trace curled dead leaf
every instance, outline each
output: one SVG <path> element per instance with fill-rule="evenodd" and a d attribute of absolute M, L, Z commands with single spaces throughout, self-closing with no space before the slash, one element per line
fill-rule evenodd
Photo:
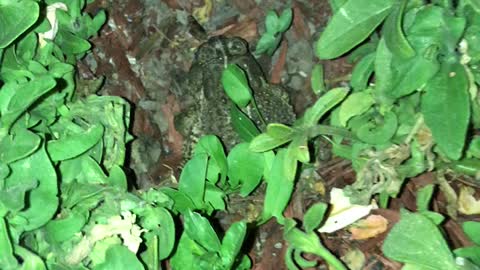
<path fill-rule="evenodd" d="M 360 220 L 348 229 L 352 234 L 351 238 L 355 240 L 359 240 L 371 238 L 376 236 L 386 231 L 388 224 L 388 220 L 380 215 L 371 215 L 364 219 Z"/>
<path fill-rule="evenodd" d="M 458 211 L 463 214 L 468 215 L 480 214 L 480 200 L 478 200 L 473 196 L 475 192 L 475 191 L 472 187 L 466 186 L 461 186 L 460 188 L 459 197 L 457 203 L 458 207 Z"/>

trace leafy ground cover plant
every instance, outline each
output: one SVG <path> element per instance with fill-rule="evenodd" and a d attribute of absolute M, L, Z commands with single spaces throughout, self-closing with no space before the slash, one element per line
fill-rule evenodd
<path fill-rule="evenodd" d="M 428 5 L 421 1 L 329 1 L 335 14 L 316 46 L 319 58 L 333 58 L 355 49 L 349 57 L 357 63 L 352 75 L 351 88 L 341 87 L 325 91 L 320 66 L 316 71 L 315 92 L 323 95 L 291 126 L 269 122 L 265 130 L 259 130 L 242 110 L 251 102 L 255 107 L 255 95 L 250 90 L 244 72 L 237 66 L 227 66 L 222 78 L 227 95 L 232 99 L 231 114 L 234 127 L 244 141 L 226 154 L 217 136 L 209 135 L 200 139 L 191 158 L 184 166 L 177 187 L 160 187 L 132 192 L 122 167 L 126 156 L 125 145 L 133 138 L 129 135 L 130 105 L 121 98 L 95 95 L 80 97 L 75 82 L 75 62 L 90 50 L 88 38 L 95 35 L 106 19 L 103 10 L 94 16 L 82 12 L 87 1 L 76 0 L 57 3 L 50 1 L 6 1 L 0 3 L 0 28 L 6 30 L 0 36 L 0 269 L 160 269 L 167 259 L 172 269 L 250 269 L 251 262 L 242 247 L 251 227 L 259 226 L 273 218 L 284 227 L 284 238 L 289 245 L 285 262 L 289 269 L 313 267 L 317 262 L 305 260 L 302 253 L 313 253 L 338 270 L 348 268 L 321 243 L 317 232 L 328 212 L 326 203 L 313 204 L 306 212 L 300 229 L 294 220 L 284 216 L 299 171 L 311 161 L 309 142 L 320 136 L 329 136 L 336 154 L 352 160 L 357 173 L 357 182 L 345 190 L 355 202 L 368 202 L 372 195 L 379 194 L 384 206 L 389 196 L 395 196 L 404 179 L 434 168 L 440 176 L 449 170 L 478 175 L 479 138 L 470 134 L 469 126 L 477 127 L 478 100 L 476 86 L 476 16 L 478 9 L 474 2 L 460 1 L 455 5 L 447 1 L 437 1 Z M 451 251 L 438 227 L 444 216 L 427 209 L 434 187 L 428 186 L 419 192 L 416 213 L 405 211 L 384 244 L 384 253 L 392 259 L 407 263 L 407 269 L 478 269 L 479 259 L 478 222 L 465 222 L 462 228 L 475 245 Z M 246 198 L 263 183 L 266 187 L 262 211 L 256 216 L 233 223 L 223 231 L 217 230 L 211 215 L 229 209 L 225 199 L 235 192 Z M 292 10 L 285 10 L 280 17 L 271 12 L 266 16 L 267 42 L 257 48 L 272 54 L 292 19 Z M 424 247 L 427 252 L 420 252 L 417 243 L 421 236 L 406 237 L 413 229 L 425 234 L 436 246 Z M 450 130 L 452 123 L 441 126 L 439 120 L 462 123 L 459 129 Z M 455 113 L 448 115 L 443 110 L 451 107 Z M 330 113 L 330 126 L 322 123 Z M 382 32 L 374 32 L 383 23 Z"/>
<path fill-rule="evenodd" d="M 332 59 L 351 51 L 350 58 L 355 64 L 350 83 L 353 91 L 333 113 L 330 124 L 347 128 L 359 139 L 346 147 L 340 138 L 334 138 L 334 151 L 339 155 L 351 160 L 357 173 L 357 181 L 347 189 L 352 199 L 366 204 L 374 194 L 380 194 L 385 207 L 388 197 L 396 195 L 404 180 L 426 171 L 439 170 L 450 170 L 469 175 L 478 182 L 479 157 L 477 153 L 478 135 L 474 131 L 478 126 L 478 114 L 479 102 L 477 86 L 478 43 L 475 39 L 479 10 L 472 1 L 432 1 L 359 1 L 333 1 L 336 12 L 317 43 L 316 50 L 320 59 Z"/>

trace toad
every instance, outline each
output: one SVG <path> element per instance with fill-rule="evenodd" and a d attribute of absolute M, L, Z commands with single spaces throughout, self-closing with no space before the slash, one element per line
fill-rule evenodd
<path fill-rule="evenodd" d="M 292 124 L 295 119 L 294 113 L 285 89 L 280 86 L 269 84 L 266 80 L 261 68 L 249 51 L 247 42 L 239 37 L 231 37 L 217 36 L 211 38 L 197 49 L 194 60 L 185 80 L 180 83 L 180 90 L 177 94 L 183 112 L 175 117 L 175 128 L 184 136 L 184 154 L 189 155 L 191 148 L 202 135 L 212 134 L 218 136 L 228 151 L 241 140 L 231 125 L 230 110 L 231 102 L 222 87 L 221 78 L 222 71 L 229 64 L 236 64 L 244 70 L 259 110 L 266 123 L 277 123 Z M 242 111 L 250 117 L 260 130 L 265 130 L 265 125 L 250 104 Z"/>

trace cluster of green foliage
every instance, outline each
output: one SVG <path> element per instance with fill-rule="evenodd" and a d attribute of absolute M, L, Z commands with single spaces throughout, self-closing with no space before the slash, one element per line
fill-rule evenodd
<path fill-rule="evenodd" d="M 464 0 L 455 8 L 445 0 L 429 6 L 421 1 L 330 1 L 333 10 L 337 10 L 317 46 L 320 58 L 333 58 L 345 53 L 363 42 L 351 55 L 358 62 L 352 76 L 352 93 L 345 86 L 327 91 L 291 126 L 273 123 L 261 132 L 242 110 L 250 103 L 255 107 L 255 96 L 250 89 L 244 72 L 237 66 L 227 66 L 221 80 L 231 101 L 232 123 L 243 141 L 226 154 L 217 136 L 209 135 L 200 139 L 191 158 L 184 166 L 177 187 L 161 187 L 132 192 L 123 169 L 126 144 L 132 139 L 128 132 L 130 120 L 128 103 L 118 97 L 92 95 L 80 98 L 75 80 L 74 63 L 90 50 L 88 38 L 96 34 L 107 18 L 102 10 L 93 17 L 81 11 L 89 1 L 80 0 L 46 1 L 22 0 L 0 0 L 0 36 L 0 269 L 159 269 L 167 259 L 173 269 L 249 269 L 252 263 L 242 248 L 250 226 L 259 226 L 274 217 L 284 228 L 284 238 L 289 244 L 285 263 L 291 269 L 311 267 L 316 263 L 303 259 L 302 252 L 316 254 L 337 270 L 348 269 L 323 246 L 315 230 L 321 225 L 328 207 L 323 202 L 312 205 L 305 214 L 301 230 L 295 221 L 282 215 L 292 195 L 299 169 L 310 162 L 309 141 L 329 134 L 336 154 L 351 159 L 359 176 L 350 192 L 352 200 L 363 201 L 378 193 L 385 198 L 396 195 L 402 180 L 430 169 L 445 170 L 478 158 L 479 138 L 466 138 L 468 124 L 475 126 L 478 101 L 476 97 L 475 45 L 467 43 L 474 38 L 476 5 Z M 402 217 L 385 241 L 384 252 L 388 257 L 408 264 L 409 269 L 478 269 L 480 242 L 478 238 L 479 223 L 463 223 L 466 233 L 476 245 L 451 251 L 437 226 L 444 218 L 427 208 L 434 188 L 430 185 L 418 193 L 418 213 L 403 212 Z M 263 209 L 256 220 L 235 222 L 224 232 L 216 231 L 211 223 L 215 212 L 229 210 L 225 200 L 234 192 L 245 198 L 262 184 L 266 187 Z M 272 12 L 267 16 L 267 33 L 273 37 L 263 50 L 272 54 L 293 19 L 290 9 L 278 16 Z M 430 118 L 438 112 L 444 128 L 454 125 L 446 121 L 467 122 L 462 129 L 446 130 Z M 417 133 L 427 127 L 433 135 L 422 141 Z M 468 46 L 463 50 L 455 50 L 462 36 Z M 374 31 L 385 18 L 383 37 Z M 468 113 L 461 113 L 466 94 Z M 439 100 L 432 100 L 427 91 L 434 91 Z M 439 111 L 438 107 L 450 109 L 450 115 Z M 368 84 L 374 72 L 376 85 Z M 450 93 L 447 85 L 461 90 Z M 436 139 L 444 133 L 450 140 Z M 345 22 L 353 19 L 359 21 L 351 25 Z M 320 123 L 330 118 L 330 126 Z M 365 190 L 372 191 L 364 196 L 358 196 Z M 403 80 L 416 67 L 409 80 Z"/>
<path fill-rule="evenodd" d="M 480 81 L 478 66 L 480 59 L 480 44 L 477 39 L 479 26 L 480 10 L 476 1 L 427 1 L 389 0 L 385 1 L 331 1 L 335 13 L 316 45 L 316 53 L 320 59 L 332 59 L 349 52 L 349 60 L 355 63 L 350 82 L 352 92 L 332 114 L 330 123 L 334 126 L 346 127 L 358 138 L 347 147 L 342 142 L 342 138 L 333 138 L 334 153 L 352 161 L 357 174 L 357 181 L 346 190 L 355 202 L 367 203 L 374 194 L 381 194 L 382 205 L 386 206 L 389 196 L 396 196 L 404 180 L 427 171 L 453 171 L 470 174 L 478 182 L 480 166 L 480 137 L 472 132 L 480 127 L 480 104 L 477 86 Z"/>

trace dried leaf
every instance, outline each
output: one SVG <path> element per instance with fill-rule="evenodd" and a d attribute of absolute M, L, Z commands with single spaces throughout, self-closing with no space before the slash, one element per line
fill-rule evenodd
<path fill-rule="evenodd" d="M 386 231 L 388 224 L 388 220 L 383 217 L 384 216 L 378 215 L 370 215 L 370 216 L 357 222 L 354 226 L 350 227 L 349 229 L 352 234 L 352 239 L 359 240 L 371 238 L 376 236 Z"/>
<path fill-rule="evenodd" d="M 472 188 L 468 186 L 463 186 L 460 188 L 460 192 L 458 200 L 458 211 L 463 214 L 468 215 L 480 214 L 480 200 L 478 200 L 473 196 L 475 192 L 476 191 Z"/>

